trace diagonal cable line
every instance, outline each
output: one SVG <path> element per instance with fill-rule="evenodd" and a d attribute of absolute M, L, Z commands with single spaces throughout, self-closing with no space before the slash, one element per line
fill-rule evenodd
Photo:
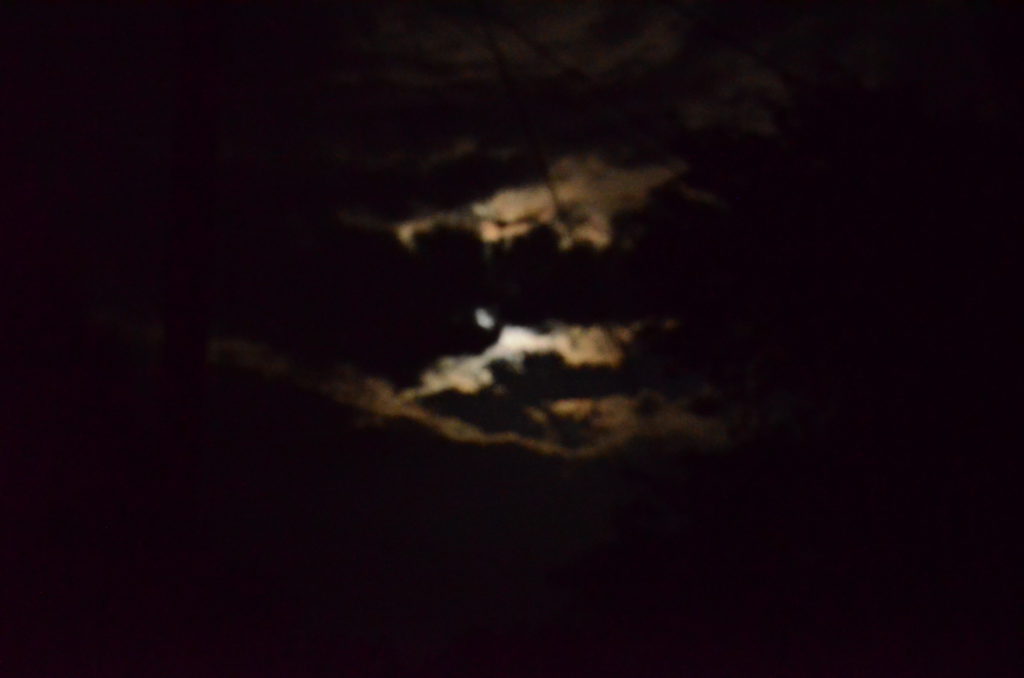
<path fill-rule="evenodd" d="M 495 62 L 505 91 L 517 111 L 520 122 L 544 178 L 555 212 L 556 226 L 564 221 L 566 213 L 559 199 L 547 154 L 545 148 L 521 97 L 510 71 L 504 54 L 493 33 L 489 18 L 479 1 L 476 4 L 481 25 L 488 48 Z"/>

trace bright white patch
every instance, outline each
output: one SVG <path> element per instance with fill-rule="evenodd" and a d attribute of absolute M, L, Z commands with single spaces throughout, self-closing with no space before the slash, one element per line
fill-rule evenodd
<path fill-rule="evenodd" d="M 406 398 L 418 398 L 450 390 L 468 394 L 477 393 L 495 384 L 495 379 L 491 367 L 500 361 L 515 370 L 521 369 L 526 355 L 555 354 L 570 368 L 599 367 L 618 368 L 625 357 L 624 347 L 632 341 L 636 328 L 625 326 L 580 326 L 553 324 L 547 330 L 539 331 L 528 327 L 504 325 L 496 342 L 479 354 L 441 357 L 421 375 L 421 385 L 403 392 Z"/>
<path fill-rule="evenodd" d="M 475 311 L 475 321 L 480 327 L 486 330 L 494 329 L 495 324 L 495 320 L 492 314 L 485 309 L 481 308 L 477 308 Z"/>

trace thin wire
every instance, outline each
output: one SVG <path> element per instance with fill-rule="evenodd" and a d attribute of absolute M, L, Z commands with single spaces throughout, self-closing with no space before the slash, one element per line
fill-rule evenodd
<path fill-rule="evenodd" d="M 557 76 L 568 76 L 581 83 L 597 89 L 601 84 L 582 68 L 562 58 L 551 48 L 528 35 L 512 20 L 492 10 L 487 13 L 495 24 L 507 31 L 542 59 L 558 69 Z M 609 114 L 612 127 L 621 134 L 653 154 L 663 158 L 678 170 L 685 170 L 689 165 L 678 154 L 668 149 L 665 140 L 645 131 L 649 121 L 633 120 L 622 114 L 615 108 L 608 108 L 605 112 Z M 664 107 L 666 121 L 677 124 L 673 111 L 668 107 Z M 662 120 L 655 121 L 661 126 Z"/>
<path fill-rule="evenodd" d="M 566 213 L 559 199 L 547 155 L 538 133 L 520 96 L 504 55 L 492 31 L 488 14 L 483 8 L 482 4 L 477 0 L 476 6 L 487 45 L 495 62 L 505 90 L 517 111 L 521 125 L 530 145 L 543 176 L 555 211 L 557 225 L 564 220 Z"/>

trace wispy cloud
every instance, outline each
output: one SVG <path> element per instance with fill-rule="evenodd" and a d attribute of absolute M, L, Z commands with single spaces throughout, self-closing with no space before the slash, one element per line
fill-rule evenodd
<path fill-rule="evenodd" d="M 564 250 L 584 244 L 600 250 L 610 247 L 615 240 L 614 219 L 617 215 L 644 208 L 652 191 L 677 178 L 686 169 L 684 165 L 646 165 L 635 167 L 615 167 L 596 154 L 564 157 L 551 167 L 552 185 L 541 182 L 497 191 L 487 199 L 472 203 L 458 210 L 438 213 L 398 223 L 395 227 L 396 236 L 409 247 L 414 247 L 417 237 L 435 230 L 449 228 L 469 231 L 486 243 L 508 243 L 540 227 L 554 229 Z M 567 218 L 560 219 L 551 193 L 553 189 L 560 208 L 568 212 Z"/>
<path fill-rule="evenodd" d="M 556 355 L 568 368 L 597 367 L 618 368 L 625 358 L 625 347 L 632 341 L 639 326 L 581 326 L 552 323 L 546 330 L 536 330 L 528 327 L 509 325 L 503 327 L 496 342 L 479 354 L 442 357 L 422 374 L 420 385 L 404 392 L 403 396 L 419 398 L 450 390 L 465 394 L 475 394 L 495 384 L 493 366 L 499 363 L 521 372 L 525 357 L 540 355 Z"/>
<path fill-rule="evenodd" d="M 576 458 L 613 453 L 638 440 L 668 439 L 699 448 L 720 448 L 730 443 L 729 427 L 723 418 L 697 415 L 690 408 L 690 397 L 671 398 L 649 389 L 636 394 L 620 393 L 592 396 L 542 398 L 532 402 L 507 397 L 500 407 L 519 412 L 530 425 L 528 429 L 511 425 L 498 431 L 471 418 L 442 412 L 432 405 L 432 398 L 446 391 L 469 397 L 502 392 L 493 370 L 497 362 L 522 371 L 524 359 L 532 355 L 556 355 L 567 369 L 620 367 L 626 358 L 625 347 L 632 341 L 639 326 L 607 328 L 556 325 L 544 331 L 521 327 L 508 327 L 496 343 L 478 355 L 443 357 L 425 371 L 418 386 L 401 390 L 387 379 L 367 374 L 349 365 L 329 371 L 310 372 L 264 345 L 239 339 L 220 338 L 211 343 L 211 360 L 217 364 L 246 370 L 321 394 L 364 413 L 367 423 L 381 425 L 400 420 L 411 422 L 455 442 L 479 445 L 515 445 L 535 452 Z"/>
<path fill-rule="evenodd" d="M 682 44 L 678 16 L 654 5 L 641 5 L 631 8 L 626 22 L 613 3 L 592 2 L 552 6 L 545 3 L 488 3 L 487 20 L 476 11 L 446 11 L 403 2 L 379 8 L 373 29 L 362 36 L 353 36 L 351 47 L 373 59 L 361 60 L 359 69 L 337 74 L 341 81 L 372 79 L 406 87 L 428 88 L 458 84 L 492 83 L 495 78 L 494 57 L 483 34 L 483 25 L 486 20 L 499 47 L 521 76 L 533 79 L 564 76 L 565 64 L 585 73 L 592 79 L 602 81 L 634 75 L 671 61 L 678 55 Z M 558 59 L 544 58 L 557 53 Z"/>

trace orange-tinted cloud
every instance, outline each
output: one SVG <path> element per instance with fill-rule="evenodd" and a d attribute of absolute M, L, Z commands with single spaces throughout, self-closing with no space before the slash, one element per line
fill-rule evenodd
<path fill-rule="evenodd" d="M 471 231 L 484 243 L 507 243 L 540 227 L 552 228 L 558 236 L 563 250 L 584 244 L 599 249 L 609 248 L 615 240 L 613 221 L 618 214 L 641 209 L 645 205 L 652 191 L 678 177 L 687 168 L 681 163 L 670 165 L 648 165 L 627 168 L 612 166 L 596 154 L 564 157 L 551 167 L 551 186 L 543 182 L 499 190 L 486 199 L 471 204 L 454 212 L 439 213 L 405 221 L 395 225 L 395 234 L 407 246 L 414 247 L 418 236 L 442 228 L 452 228 Z M 552 187 L 562 209 L 568 213 L 568 218 L 559 220 L 552 194 Z"/>

